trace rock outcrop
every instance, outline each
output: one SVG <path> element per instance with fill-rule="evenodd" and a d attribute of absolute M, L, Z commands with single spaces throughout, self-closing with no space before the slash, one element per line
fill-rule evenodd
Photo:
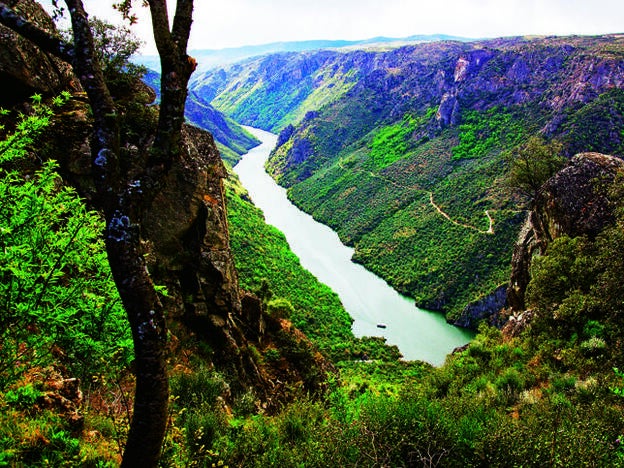
<path fill-rule="evenodd" d="M 458 125 L 461 119 L 460 112 L 460 107 L 456 92 L 444 93 L 436 114 L 436 120 L 441 127 Z"/>
<path fill-rule="evenodd" d="M 534 255 L 546 253 L 549 243 L 564 234 L 571 237 L 582 236 L 594 237 L 614 221 L 613 205 L 610 199 L 610 188 L 616 179 L 617 174 L 624 171 L 624 161 L 618 158 L 596 153 L 581 153 L 572 158 L 569 164 L 545 183 L 535 201 L 534 205 L 521 232 L 512 257 L 512 272 L 507 297 L 509 309 L 506 314 L 513 318 L 513 329 L 519 329 L 531 314 L 525 312 L 525 292 L 530 279 L 531 260 Z"/>
<path fill-rule="evenodd" d="M 534 315 L 530 310 L 526 310 L 525 295 L 526 289 L 531 279 L 530 271 L 532 258 L 545 253 L 549 244 L 555 239 L 564 235 L 572 237 L 583 236 L 594 237 L 615 220 L 609 192 L 618 172 L 624 170 L 624 161 L 618 158 L 597 153 L 581 153 L 572 158 L 567 166 L 547 181 L 543 186 L 519 234 L 512 256 L 512 269 L 509 286 L 500 286 L 490 295 L 467 306 L 453 324 L 473 329 L 480 320 L 487 320 L 490 324 L 504 328 L 505 332 L 510 335 L 518 335 Z"/>
<path fill-rule="evenodd" d="M 460 314 L 460 317 L 452 322 L 454 325 L 466 328 L 475 329 L 480 322 L 485 320 L 488 323 L 495 326 L 499 325 L 499 312 L 506 305 L 507 293 L 507 285 L 502 285 L 490 294 L 479 300 L 467 305 Z"/>
<path fill-rule="evenodd" d="M 531 222 L 537 238 L 543 242 L 547 242 L 562 235 L 573 237 L 584 235 L 593 237 L 614 220 L 611 203 L 609 199 L 609 187 L 613 182 L 618 171 L 624 168 L 624 163 L 621 159 L 596 153 L 582 153 L 572 158 L 569 165 L 546 182 L 536 200 Z"/>
<path fill-rule="evenodd" d="M 211 358 L 216 367 L 232 378 L 231 386 L 234 391 L 254 387 L 259 397 L 277 402 L 280 396 L 276 393 L 270 370 L 264 369 L 251 350 L 251 343 L 294 343 L 307 352 L 294 354 L 280 364 L 290 370 L 284 374 L 303 382 L 307 391 L 317 391 L 323 384 L 323 378 L 308 378 L 311 374 L 324 376 L 329 366 L 308 341 L 302 339 L 290 326 L 273 323 L 267 327 L 264 306 L 258 299 L 240 289 L 230 245 L 223 181 L 228 175 L 212 136 L 198 127 L 184 126 L 181 154 L 173 160 L 156 196 L 142 208 L 141 237 L 146 249 L 146 262 L 155 283 L 166 287 L 168 293 L 165 299 L 169 326 L 179 342 L 190 337 L 204 341 L 212 351 Z M 72 86 L 76 81 L 70 66 L 55 59 L 3 28 L 0 32 L 0 82 L 12 89 L 14 102 L 2 101 L 1 106 L 13 105 L 21 109 L 34 92 L 50 98 L 63 90 L 73 91 L 73 98 L 56 117 L 37 145 L 35 162 L 46 157 L 58 159 L 63 177 L 88 201 L 95 206 L 90 140 L 92 132 L 89 104 L 85 95 Z M 122 136 L 123 170 L 138 183 L 127 190 L 143 190 L 138 181 L 153 138 L 151 131 L 155 128 L 157 113 L 151 104 L 156 95 L 145 85 L 138 82 L 126 90 L 126 95 L 115 95 L 118 105 L 123 107 L 125 129 Z M 54 24 L 37 3 L 25 0 L 11 2 L 34 21 L 53 31 Z"/>
<path fill-rule="evenodd" d="M 4 26 L 0 25 L 0 89 L 5 90 L 0 97 L 0 106 L 7 108 L 27 100 L 31 96 L 36 93 L 46 95 L 57 94 L 71 86 L 79 87 L 78 81 L 74 79 L 69 65 L 41 51 L 31 43 Z M 32 22 L 48 31 L 55 31 L 55 26 L 51 19 L 38 3 L 25 0 L 10 0 L 5 3 L 19 12 Z"/>

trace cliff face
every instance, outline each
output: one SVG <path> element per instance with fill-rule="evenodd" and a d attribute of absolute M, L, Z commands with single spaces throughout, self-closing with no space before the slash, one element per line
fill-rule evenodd
<path fill-rule="evenodd" d="M 562 170 L 546 182 L 536 200 L 531 222 L 537 239 L 545 243 L 562 235 L 573 237 L 584 235 L 594 237 L 607 225 L 614 221 L 611 204 L 608 193 L 610 185 L 614 182 L 615 175 L 624 165 L 621 159 L 597 153 L 582 153 L 571 159 L 569 166 Z"/>
<path fill-rule="evenodd" d="M 271 368 L 262 368 L 249 348 L 249 344 L 268 341 L 296 343 L 302 351 L 283 365 L 288 368 L 287 375 L 295 382 L 303 381 L 310 391 L 318 390 L 323 384 L 324 369 L 330 368 L 309 342 L 290 329 L 290 325 L 269 320 L 259 299 L 241 290 L 230 246 L 223 181 L 227 173 L 211 134 L 194 127 L 184 126 L 181 154 L 175 158 L 158 194 L 143 211 L 140 233 L 146 250 L 147 265 L 154 282 L 167 288 L 166 308 L 170 328 L 178 339 L 194 336 L 207 343 L 213 352 L 211 358 L 215 365 L 236 378 L 232 383 L 233 390 L 253 386 L 266 401 L 275 388 L 271 381 Z M 90 203 L 97 207 L 97 201 L 94 197 L 90 141 L 92 130 L 88 103 L 85 96 L 78 92 L 56 117 L 33 151 L 38 158 L 50 157 L 59 161 L 63 177 Z M 28 97 L 35 92 L 51 98 L 75 81 L 70 68 L 47 56 L 9 31 L 3 30 L 0 39 L 0 77 L 10 76 L 26 94 L 13 96 L 16 106 L 27 106 Z M 130 127 L 123 134 L 123 165 L 128 174 L 140 174 L 143 162 L 148 156 L 156 115 L 154 108 L 150 106 L 155 96 L 144 84 L 137 83 L 127 96 L 117 96 L 119 106 L 125 106 L 124 100 L 132 100 L 133 106 L 125 107 L 125 125 Z M 32 15 L 53 29 L 52 22 L 35 2 L 24 1 Z M 20 58 L 25 65 L 21 71 L 15 69 L 9 55 Z M 128 189 L 141 190 L 139 185 Z"/>
<path fill-rule="evenodd" d="M 523 328 L 532 315 L 525 313 L 525 292 L 530 279 L 531 261 L 534 255 L 544 254 L 553 240 L 564 235 L 571 237 L 586 236 L 591 239 L 614 222 L 613 203 L 609 195 L 617 174 L 624 170 L 624 161 L 618 158 L 596 153 L 582 153 L 573 157 L 568 165 L 544 184 L 515 246 L 512 261 L 512 272 L 507 297 L 511 319 L 506 328 L 509 333 L 514 333 Z"/>
<path fill-rule="evenodd" d="M 614 35 L 598 37 L 507 38 L 468 43 L 446 42 L 419 44 L 393 49 L 348 50 L 274 54 L 198 75 L 192 90 L 220 110 L 244 123 L 281 131 L 278 146 L 269 160 L 268 169 L 279 183 L 289 188 L 289 197 L 297 206 L 336 230 L 343 242 L 355 247 L 354 259 L 386 280 L 399 291 L 415 298 L 420 307 L 444 311 L 449 320 L 474 325 L 473 318 L 495 314 L 504 303 L 500 287 L 508 281 L 512 248 L 524 219 L 502 186 L 506 167 L 502 155 L 531 135 L 540 134 L 562 140 L 566 157 L 587 150 L 624 157 L 624 139 L 621 130 L 624 120 L 624 36 Z"/>
<path fill-rule="evenodd" d="M 317 79 L 307 93 L 312 97 L 322 85 L 325 70 L 330 69 L 351 76 L 354 82 L 345 96 L 336 93 L 329 108 L 314 119 L 304 119 L 294 136 L 294 140 L 314 141 L 315 129 L 324 119 L 336 120 L 335 132 L 343 137 L 306 156 L 313 165 L 315 158 L 333 156 L 381 124 L 394 121 L 408 112 L 419 113 L 432 106 L 436 109 L 434 124 L 414 137 L 435 137 L 441 129 L 460 125 L 466 112 L 517 106 L 538 106 L 547 123 L 541 128 L 547 135 L 558 136 L 569 131 L 575 126 L 566 110 L 579 109 L 610 90 L 624 88 L 624 62 L 618 52 L 624 48 L 624 38 L 620 36 L 606 36 L 601 38 L 555 38 L 527 40 L 521 38 L 501 39 L 464 44 L 452 43 L 432 43 L 381 52 L 332 54 L 324 57 L 324 62 L 310 72 Z M 254 123 L 254 116 L 262 113 L 263 97 L 257 92 L 241 101 L 233 101 L 226 87 L 216 99 L 217 105 L 224 103 L 243 119 Z M 312 171 L 297 175 L 297 169 L 302 163 L 301 154 L 292 150 L 280 155 L 281 163 L 272 162 L 274 174 L 288 185 L 304 180 Z M 247 86 L 246 77 L 232 73 L 230 80 L 240 86 Z M 286 76 L 282 88 L 295 87 L 296 80 Z M 276 56 L 275 61 L 281 58 L 283 67 L 293 66 L 292 60 Z M 609 137 L 621 145 L 623 138 L 616 132 Z M 359 102 L 360 108 L 355 107 L 352 102 Z M 535 113 L 535 107 L 528 112 Z M 282 93 L 291 92 L 289 88 Z"/>
<path fill-rule="evenodd" d="M 0 86 L 3 92 L 0 98 L 0 106 L 9 107 L 25 101 L 36 92 L 45 94 L 58 93 L 71 85 L 79 86 L 77 80 L 74 80 L 70 66 L 42 52 L 28 41 L 15 34 L 4 26 L 0 25 Z M 39 26 L 49 31 L 55 30 L 55 26 L 50 18 L 39 5 L 31 1 L 23 0 L 10 0 L 5 3 Z"/>

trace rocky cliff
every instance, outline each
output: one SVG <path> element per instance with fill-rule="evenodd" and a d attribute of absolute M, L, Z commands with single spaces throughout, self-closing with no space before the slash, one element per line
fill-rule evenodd
<path fill-rule="evenodd" d="M 523 223 L 523 214 L 504 188 L 505 154 L 534 133 L 561 140 L 567 157 L 586 150 L 624 156 L 624 139 L 621 130 L 624 120 L 624 36 L 509 38 L 468 43 L 448 42 L 413 45 L 389 50 L 327 51 L 272 55 L 225 67 L 200 77 L 193 85 L 195 92 L 221 110 L 248 124 L 283 132 L 267 166 L 279 183 L 289 188 L 289 197 L 302 209 L 336 230 L 343 241 L 355 247 L 354 257 L 401 292 L 415 297 L 419 306 L 444 311 L 452 322 L 475 323 L 466 317 L 487 314 L 502 305 L 500 288 L 508 279 L 512 248 Z"/>
<path fill-rule="evenodd" d="M 503 314 L 510 317 L 510 321 L 505 327 L 509 333 L 516 333 L 523 328 L 530 319 L 531 313 L 526 312 L 525 292 L 531 278 L 531 265 L 533 256 L 547 254 L 549 243 L 562 236 L 576 237 L 583 236 L 593 239 L 606 227 L 611 225 L 615 222 L 614 202 L 611 198 L 613 185 L 618 174 L 622 174 L 624 170 L 624 163 L 622 159 L 597 153 L 582 153 L 573 157 L 568 165 L 544 184 L 529 214 L 515 246 L 512 261 L 512 273 L 507 294 L 508 310 Z"/>
<path fill-rule="evenodd" d="M 56 94 L 70 86 L 79 86 L 72 74 L 71 67 L 61 61 L 42 52 L 30 42 L 15 34 L 4 26 L 0 25 L 0 86 L 4 91 L 0 99 L 0 103 L 5 107 L 22 103 L 35 93 Z M 50 17 L 41 11 L 41 7 L 34 2 L 25 0 L 9 0 L 5 3 L 39 26 L 47 30 L 54 30 L 55 26 Z"/>
<path fill-rule="evenodd" d="M 154 282 L 167 288 L 166 302 L 169 324 L 178 344 L 190 338 L 202 340 L 213 351 L 206 357 L 226 373 L 238 376 L 232 383 L 232 390 L 253 386 L 265 400 L 276 402 L 280 398 L 272 378 L 276 371 L 257 360 L 250 350 L 250 343 L 295 346 L 300 350 L 281 363 L 281 379 L 302 383 L 312 392 L 323 386 L 325 371 L 331 369 L 306 338 L 299 335 L 290 325 L 268 318 L 260 300 L 240 289 L 230 246 L 223 181 L 227 174 L 212 135 L 195 127 L 187 126 L 183 129 L 182 153 L 174 160 L 158 194 L 144 213 L 141 231 L 149 270 Z M 0 37 L 0 80 L 15 89 L 15 93 L 3 93 L 0 106 L 25 108 L 30 94 L 39 93 L 45 98 L 53 97 L 62 90 L 70 89 L 74 95 L 33 150 L 33 164 L 42 158 L 57 158 L 65 180 L 76 187 L 85 200 L 95 204 L 90 150 L 91 118 L 87 98 L 72 86 L 75 81 L 69 66 L 49 57 L 4 28 Z M 143 160 L 147 158 L 158 111 L 151 104 L 156 95 L 138 81 L 125 95 L 116 96 L 117 104 L 124 112 L 124 169 L 130 174 L 139 173 Z M 38 5 L 31 1 L 17 2 L 33 20 L 53 30 L 54 25 Z"/>

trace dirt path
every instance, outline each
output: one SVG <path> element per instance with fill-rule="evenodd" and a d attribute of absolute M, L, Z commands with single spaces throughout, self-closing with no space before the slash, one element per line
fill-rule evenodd
<path fill-rule="evenodd" d="M 486 230 L 482 230 L 475 227 L 467 224 L 461 223 L 453 219 L 438 206 L 435 202 L 433 198 L 433 192 L 429 192 L 429 197 L 431 206 L 435 208 L 438 213 L 445 218 L 450 222 L 458 226 L 474 230 L 480 233 L 494 235 L 493 220 L 489 212 L 489 210 L 485 210 L 485 214 L 489 221 L 489 228 Z"/>
<path fill-rule="evenodd" d="M 490 210 L 485 210 L 484 212 L 489 222 L 489 226 L 487 230 L 478 229 L 477 227 L 462 223 L 453 219 L 436 204 L 433 198 L 433 192 L 429 191 L 429 200 L 431 205 L 437 212 L 451 223 L 464 228 L 473 230 L 483 234 L 494 235 L 494 221 L 490 213 Z M 405 186 L 383 176 L 367 170 L 357 169 L 352 169 L 352 170 L 369 175 L 371 177 L 380 179 L 398 188 L 413 190 L 425 190 L 416 186 Z M 348 170 L 344 166 L 342 161 L 338 160 L 338 166 L 344 171 Z"/>

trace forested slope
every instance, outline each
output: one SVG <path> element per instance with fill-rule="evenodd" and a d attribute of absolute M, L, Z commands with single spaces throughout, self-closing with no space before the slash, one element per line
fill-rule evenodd
<path fill-rule="evenodd" d="M 270 159 L 269 169 L 280 183 L 290 188 L 289 196 L 299 206 L 336 230 L 344 241 L 356 247 L 355 259 L 386 279 L 399 291 L 414 296 L 421 306 L 445 311 L 452 320 L 459 317 L 465 305 L 489 295 L 508 280 L 512 246 L 526 213 L 525 206 L 512 196 L 505 182 L 507 170 L 506 160 L 517 146 L 536 134 L 561 140 L 566 156 L 589 149 L 619 155 L 623 153 L 624 41 L 621 36 L 542 38 L 512 38 L 470 43 L 447 42 L 415 45 L 391 50 L 327 51 L 271 55 L 230 66 L 198 79 L 193 90 L 242 123 L 280 131 L 279 146 Z M 493 308 L 502 306 L 499 298 Z"/>

